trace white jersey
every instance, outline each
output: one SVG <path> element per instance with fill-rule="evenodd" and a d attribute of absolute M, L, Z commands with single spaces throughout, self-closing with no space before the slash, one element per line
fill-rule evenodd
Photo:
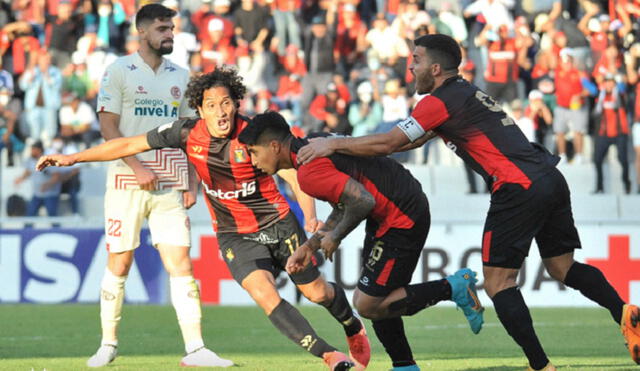
<path fill-rule="evenodd" d="M 193 116 L 194 112 L 189 108 L 184 96 L 189 77 L 189 72 L 164 58 L 156 73 L 143 60 L 137 52 L 130 55 L 119 58 L 107 68 L 102 80 L 97 103 L 98 112 L 112 112 L 120 115 L 119 129 L 124 136 L 140 135 L 161 125 L 183 117 Z M 163 149 L 142 153 L 137 156 L 146 167 L 154 172 L 158 178 L 158 189 L 175 189 L 184 190 L 188 189 L 188 168 L 186 155 L 179 149 Z M 134 173 L 123 160 L 116 160 L 109 164 L 106 187 L 116 189 L 139 189 Z"/>

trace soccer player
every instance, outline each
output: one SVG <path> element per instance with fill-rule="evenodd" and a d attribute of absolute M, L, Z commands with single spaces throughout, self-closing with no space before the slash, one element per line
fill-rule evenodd
<path fill-rule="evenodd" d="M 186 366 L 232 366 L 233 362 L 221 358 L 204 346 L 201 331 L 201 312 L 198 288 L 194 279 L 189 255 L 190 243 L 190 227 L 186 210 L 195 203 L 197 185 L 194 172 L 189 170 L 186 157 L 180 150 L 166 149 L 147 153 L 138 157 L 131 156 L 109 164 L 105 200 L 105 230 L 108 261 L 101 285 L 101 311 L 102 341 L 97 353 L 86 362 L 89 367 L 99 367 L 110 363 L 117 355 L 117 332 L 124 296 L 124 285 L 134 258 L 134 251 L 139 245 L 140 231 L 144 219 L 148 220 L 153 245 L 157 248 L 170 278 L 171 301 L 175 309 L 187 353 L 180 363 Z M 141 7 L 136 15 L 135 25 L 139 33 L 140 45 L 138 52 L 119 58 L 106 69 L 97 102 L 101 131 L 106 140 L 143 133 L 157 126 L 159 122 L 167 122 L 194 114 L 183 99 L 190 72 L 164 58 L 173 48 L 173 18 L 177 12 L 158 4 L 151 4 Z"/>
<path fill-rule="evenodd" d="M 361 316 L 371 319 L 376 334 L 392 360 L 394 370 L 419 370 L 404 332 L 402 315 L 412 315 L 443 300 L 453 300 L 462 309 L 474 333 L 479 333 L 483 322 L 483 309 L 475 293 L 476 273 L 466 268 L 445 279 L 410 285 L 411 278 L 423 249 L 430 226 L 429 204 L 420 184 L 402 165 L 387 157 L 362 158 L 337 154 L 301 165 L 296 162 L 296 152 L 309 141 L 292 136 L 286 120 L 277 112 L 268 112 L 256 116 L 240 135 L 238 140 L 248 146 L 254 165 L 269 175 L 287 169 L 296 168 L 301 190 L 311 196 L 331 203 L 333 210 L 323 227 L 295 251 L 287 263 L 287 271 L 297 274 L 304 271 L 316 250 L 321 249 L 329 259 L 342 241 L 363 219 L 367 220 L 360 280 L 354 294 L 354 304 Z"/>
<path fill-rule="evenodd" d="M 574 249 L 580 248 L 580 241 L 573 220 L 568 186 L 563 176 L 556 168 L 558 157 L 552 155 L 539 145 L 528 142 L 511 118 L 507 116 L 492 98 L 472 84 L 459 77 L 457 69 L 461 59 L 459 45 L 447 35 L 425 35 L 416 40 L 410 69 L 416 78 L 416 89 L 419 94 L 430 94 L 419 102 L 409 118 L 401 122 L 389 132 L 356 138 L 335 138 L 315 141 L 299 150 L 297 159 L 304 164 L 319 156 L 326 156 L 336 152 L 360 156 L 385 155 L 402 149 L 409 143 L 433 132 L 439 136 L 469 165 L 485 179 L 491 190 L 491 203 L 485 224 L 482 243 L 482 255 L 485 289 L 492 300 L 499 319 L 509 334 L 522 348 L 527 357 L 531 370 L 555 370 L 546 355 L 535 333 L 529 311 L 516 283 L 517 273 L 528 253 L 532 239 L 536 239 L 544 265 L 551 276 L 609 310 L 615 322 L 620 324 L 632 358 L 636 363 L 640 363 L 640 315 L 637 306 L 624 303 L 615 290 L 596 267 L 574 261 Z"/>
<path fill-rule="evenodd" d="M 273 178 L 253 166 L 246 147 L 238 141 L 238 134 L 247 125 L 248 119 L 238 114 L 237 109 L 247 89 L 234 69 L 222 66 L 212 72 L 192 79 L 185 93 L 190 107 L 197 108 L 200 117 L 174 121 L 137 136 L 115 139 L 71 156 L 49 156 L 41 158 L 39 169 L 51 165 L 66 166 L 76 162 L 105 161 L 129 156 L 152 149 L 171 147 L 184 151 L 200 176 L 222 254 L 234 278 L 251 296 L 278 329 L 287 337 L 312 354 L 323 359 L 331 370 L 347 370 L 354 365 L 363 370 L 370 360 L 370 347 L 363 324 L 354 314 L 341 287 L 324 279 L 317 268 L 315 259 L 310 262 L 307 270 L 289 276 L 306 298 L 327 308 L 331 315 L 342 324 L 346 335 L 352 360 L 318 336 L 312 327 L 296 308 L 280 297 L 275 285 L 275 278 L 285 267 L 288 258 L 306 239 L 306 235 L 291 212 L 284 197 L 279 193 Z M 315 232 L 319 226 L 315 214 L 314 200 L 300 191 L 294 170 L 279 173 L 293 188 L 304 211 L 307 230 Z"/>

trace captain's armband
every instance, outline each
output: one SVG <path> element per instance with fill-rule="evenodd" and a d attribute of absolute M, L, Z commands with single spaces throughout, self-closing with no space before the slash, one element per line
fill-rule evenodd
<path fill-rule="evenodd" d="M 397 124 L 397 126 L 408 138 L 412 142 L 416 141 L 416 140 L 424 135 L 425 131 L 419 123 L 411 115 L 409 117 L 402 121 Z"/>

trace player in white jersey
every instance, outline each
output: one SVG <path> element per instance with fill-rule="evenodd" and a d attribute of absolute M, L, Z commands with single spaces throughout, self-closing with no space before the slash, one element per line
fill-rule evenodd
<path fill-rule="evenodd" d="M 180 364 L 184 366 L 232 366 L 233 362 L 221 358 L 204 346 L 201 334 L 201 312 L 198 288 L 194 279 L 189 255 L 190 241 L 190 228 L 186 209 L 195 203 L 197 185 L 194 172 L 189 170 L 186 156 L 178 149 L 163 149 L 113 162 L 109 165 L 105 206 L 105 228 L 108 262 L 101 285 L 101 312 L 102 340 L 100 348 L 86 363 L 91 367 L 99 367 L 110 363 L 117 354 L 117 331 L 124 295 L 124 284 L 133 261 L 134 251 L 139 245 L 140 230 L 144 219 L 148 220 L 153 245 L 157 248 L 170 278 L 171 301 L 175 309 L 185 345 L 186 353 Z M 164 121 L 169 122 L 192 115 L 184 96 L 190 72 L 161 57 L 173 51 L 173 18 L 177 13 L 159 4 L 150 4 L 141 8 L 136 15 L 136 27 L 139 33 L 140 47 L 137 52 L 117 59 L 105 72 L 98 98 L 98 111 L 102 134 L 106 140 L 145 133 Z"/>

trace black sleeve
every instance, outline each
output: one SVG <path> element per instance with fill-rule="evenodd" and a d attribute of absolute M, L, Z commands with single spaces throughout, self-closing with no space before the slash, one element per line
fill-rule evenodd
<path fill-rule="evenodd" d="M 189 119 L 180 119 L 173 122 L 162 125 L 147 132 L 147 139 L 149 146 L 153 149 L 168 148 L 166 147 L 175 148 L 186 148 L 186 143 L 188 135 L 197 120 Z"/>

